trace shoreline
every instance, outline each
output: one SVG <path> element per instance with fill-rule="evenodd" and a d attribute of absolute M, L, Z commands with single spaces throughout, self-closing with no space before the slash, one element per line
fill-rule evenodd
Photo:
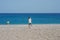
<path fill-rule="evenodd" d="M 60 28 L 60 24 L 32 24 L 31 28 L 32 27 L 33 28 L 34 27 L 39 28 L 37 27 L 49 28 Z M 20 27 L 24 28 L 25 26 L 25 28 L 28 27 L 28 24 L 8 24 L 4 25 L 0 25 L 0 27 L 4 28 L 2 27 L 6 28 L 4 27 L 10 27 L 8 28 L 13 27 L 17 27 L 15 28 Z"/>
<path fill-rule="evenodd" d="M 29 25 L 27 24 L 0 24 L 1 25 Z M 31 24 L 34 25 L 60 25 L 60 24 Z"/>

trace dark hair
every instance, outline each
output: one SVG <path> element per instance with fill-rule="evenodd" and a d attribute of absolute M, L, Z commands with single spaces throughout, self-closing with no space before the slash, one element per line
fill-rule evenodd
<path fill-rule="evenodd" d="M 30 18 L 29 16 L 28 19 Z"/>

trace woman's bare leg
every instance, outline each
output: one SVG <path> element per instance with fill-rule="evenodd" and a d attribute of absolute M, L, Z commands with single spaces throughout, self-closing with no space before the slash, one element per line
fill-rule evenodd
<path fill-rule="evenodd" d="M 31 27 L 30 26 L 32 25 L 28 25 L 29 30 Z"/>

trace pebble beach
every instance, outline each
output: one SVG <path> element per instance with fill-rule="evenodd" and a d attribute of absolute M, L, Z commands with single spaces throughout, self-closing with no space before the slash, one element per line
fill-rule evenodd
<path fill-rule="evenodd" d="M 30 29 L 28 26 L 29 25 L 26 25 L 22 24 L 24 25 L 0 25 L 0 40 L 60 40 L 60 24 L 33 24 Z"/>

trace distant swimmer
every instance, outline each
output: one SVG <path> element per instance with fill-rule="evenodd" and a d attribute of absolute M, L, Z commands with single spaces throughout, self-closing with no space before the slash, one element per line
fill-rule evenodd
<path fill-rule="evenodd" d="M 7 21 L 7 24 L 10 24 L 10 21 Z"/>
<path fill-rule="evenodd" d="M 28 25 L 29 29 L 31 25 L 32 27 L 32 21 L 31 17 L 28 17 Z"/>

